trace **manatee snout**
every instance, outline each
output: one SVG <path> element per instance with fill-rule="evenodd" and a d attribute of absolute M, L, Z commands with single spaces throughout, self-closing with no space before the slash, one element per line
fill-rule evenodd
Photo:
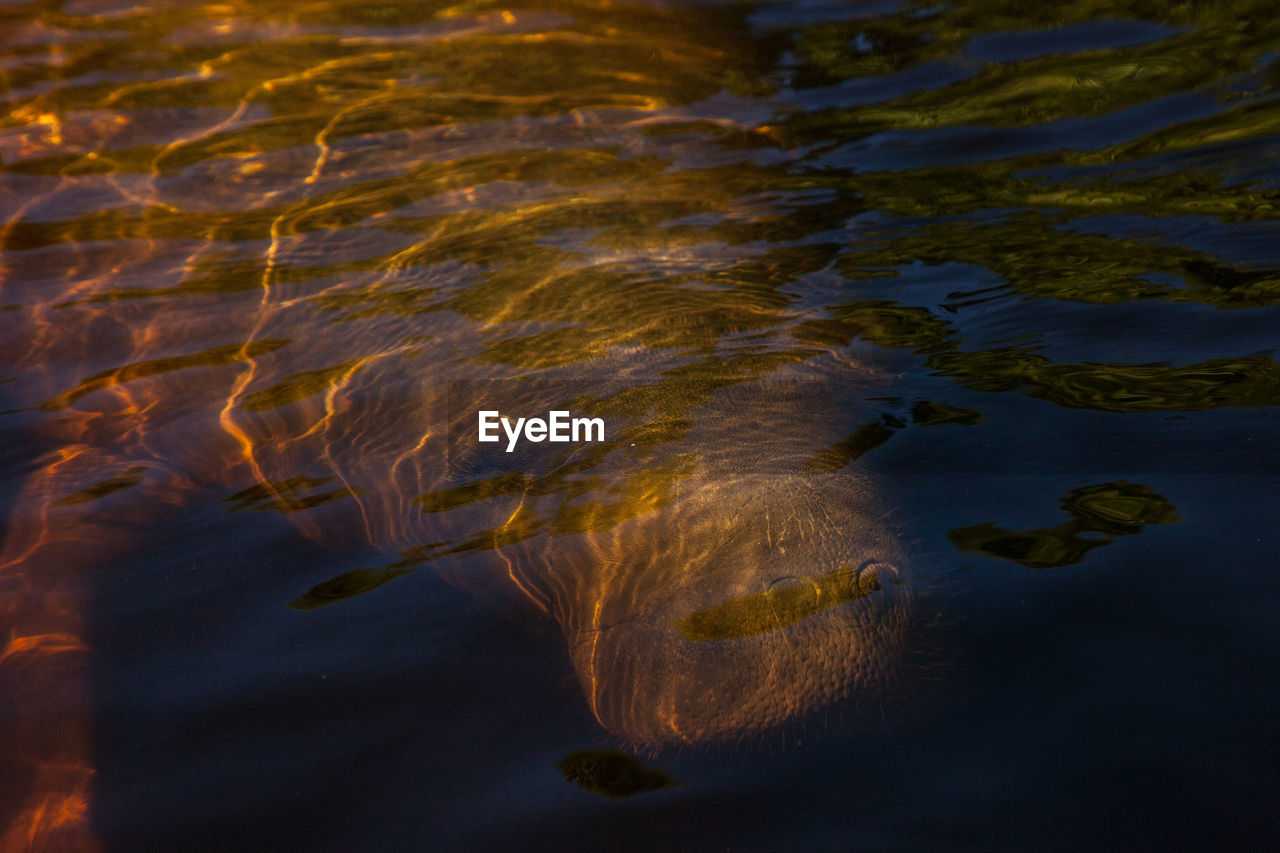
<path fill-rule="evenodd" d="M 877 691 L 893 680 L 912 607 L 904 554 L 863 482 L 844 478 L 823 482 L 779 480 L 730 504 L 713 492 L 618 529 L 593 549 L 601 576 L 591 608 L 564 622 L 576 671 L 594 712 L 604 727 L 638 743 L 700 742 L 763 731 L 859 692 Z"/>

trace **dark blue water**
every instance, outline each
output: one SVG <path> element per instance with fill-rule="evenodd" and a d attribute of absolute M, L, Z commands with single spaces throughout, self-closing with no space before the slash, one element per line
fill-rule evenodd
<path fill-rule="evenodd" d="M 0 4 L 0 511 L 0 850 L 722 849 L 741 850 L 1268 849 L 1280 836 L 1279 536 L 1280 23 L 1262 0 L 1209 3 L 797 2 L 264 3 L 134 5 L 93 1 Z M 483 456 L 462 432 L 481 404 L 458 396 L 464 379 L 534 414 L 568 401 L 610 419 L 604 446 Z M 883 568 L 847 587 L 849 567 L 869 555 Z"/>

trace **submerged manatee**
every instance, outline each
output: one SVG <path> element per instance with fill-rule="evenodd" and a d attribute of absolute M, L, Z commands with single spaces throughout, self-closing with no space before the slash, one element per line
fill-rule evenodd
<path fill-rule="evenodd" d="M 513 562 L 530 589 L 542 589 L 567 638 L 576 671 L 595 715 L 606 728 L 638 742 L 701 741 L 762 731 L 860 691 L 877 691 L 892 679 L 910 615 L 903 554 L 866 481 L 843 473 L 813 480 L 796 474 L 748 477 L 728 473 L 693 483 L 670 505 L 589 537 L 585 545 L 522 555 Z"/>
<path fill-rule="evenodd" d="M 697 742 L 760 732 L 857 693 L 871 699 L 893 679 L 912 612 L 906 557 L 871 477 L 851 469 L 811 470 L 808 464 L 843 422 L 826 405 L 837 384 L 866 377 L 845 367 L 837 374 L 744 389 L 749 377 L 729 375 L 686 381 L 678 375 L 635 387 L 612 382 L 612 393 L 574 394 L 607 412 L 616 401 L 640 397 L 639 415 L 602 445 L 583 444 L 508 463 L 501 449 L 482 456 L 473 423 L 479 404 L 444 403 L 438 380 L 412 387 L 375 371 L 351 383 L 342 418 L 314 404 L 313 416 L 294 423 L 282 412 L 253 419 L 253 427 L 273 436 L 304 435 L 319 439 L 327 450 L 314 453 L 349 491 L 358 514 L 338 502 L 316 509 L 322 538 L 356 517 L 365 525 L 354 533 L 432 567 L 463 587 L 512 587 L 560 624 L 584 693 L 602 726 L 634 743 Z M 437 422 L 419 438 L 385 401 L 420 398 L 422 418 Z M 514 379 L 505 384 L 507 410 L 537 411 L 541 400 Z M 624 371 L 622 366 L 552 386 L 572 392 L 609 386 L 598 374 Z M 337 451 L 358 433 L 372 453 L 352 454 Z M 277 471 L 278 454 L 261 462 L 277 476 L 296 469 L 297 461 Z M 359 414 L 362 399 L 378 414 Z M 438 422 L 447 408 L 454 422 Z"/>
<path fill-rule="evenodd" d="M 639 394 L 645 400 L 625 429 L 603 445 L 577 445 L 533 467 L 475 476 L 467 466 L 479 445 L 449 440 L 460 431 L 448 418 L 474 421 L 475 409 L 450 414 L 450 377 L 471 379 L 477 371 L 468 363 L 418 373 L 404 365 L 446 364 L 445 354 L 476 346 L 474 337 L 439 335 L 426 349 L 429 361 L 374 358 L 360 368 L 332 372 L 311 388 L 277 356 L 334 346 L 323 330 L 293 327 L 291 347 L 242 357 L 254 374 L 222 402 L 215 419 L 166 430 L 163 419 L 137 431 L 133 417 L 85 418 L 81 401 L 101 392 L 84 384 L 48 398 L 47 406 L 70 424 L 119 421 L 132 429 L 114 441 L 111 471 L 88 468 L 75 479 L 63 475 L 55 510 L 67 535 L 105 501 L 127 507 L 131 495 L 151 497 L 151 510 L 206 495 L 234 505 L 281 510 L 307 535 L 338 549 L 364 542 L 400 558 L 370 589 L 416 565 L 429 565 L 448 580 L 492 598 L 515 592 L 559 622 L 585 696 L 602 726 L 634 743 L 701 742 L 762 732 L 855 694 L 873 699 L 893 679 L 912 612 L 905 557 L 872 478 L 853 469 L 807 471 L 805 462 L 836 439 L 849 423 L 821 410 L 832 390 L 866 378 L 866 370 L 810 353 L 799 365 L 827 364 L 819 378 L 772 363 L 768 376 L 802 377 L 789 391 L 734 396 L 735 389 L 757 378 L 729 364 L 717 366 L 722 375 L 685 380 L 677 369 L 635 371 L 637 361 L 623 357 L 596 364 L 590 372 L 560 370 L 555 383 L 601 405 Z M 158 372 L 101 388 L 151 399 L 154 408 L 190 410 L 209 392 L 178 375 Z M 299 317 L 278 313 L 269 322 L 298 324 Z M 505 387 L 520 389 L 521 376 L 506 372 Z M 540 399 L 526 401 L 525 412 L 546 411 Z M 95 496 L 94 483 L 116 484 L 99 498 Z"/>

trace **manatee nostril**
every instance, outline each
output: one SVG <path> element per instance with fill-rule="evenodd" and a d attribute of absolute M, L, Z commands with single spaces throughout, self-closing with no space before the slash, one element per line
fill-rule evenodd
<path fill-rule="evenodd" d="M 857 570 L 857 576 L 860 582 L 875 579 L 883 582 L 895 584 L 901 582 L 901 575 L 897 566 L 879 559 L 873 558 L 864 562 Z"/>

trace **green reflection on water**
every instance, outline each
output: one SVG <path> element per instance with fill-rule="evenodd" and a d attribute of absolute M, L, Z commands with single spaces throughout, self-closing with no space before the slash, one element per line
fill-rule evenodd
<path fill-rule="evenodd" d="M 957 407 L 933 401 L 921 400 L 912 407 L 912 421 L 918 425 L 927 426 L 945 424 L 974 425 L 984 422 L 979 410 Z"/>
<path fill-rule="evenodd" d="M 305 494 L 332 481 L 334 477 L 310 477 L 298 475 L 280 481 L 259 483 L 223 499 L 231 512 L 244 511 L 276 511 L 285 513 L 300 512 L 337 501 L 352 495 L 352 489 L 346 487 L 310 494 Z"/>
<path fill-rule="evenodd" d="M 292 375 L 267 388 L 249 395 L 239 404 L 248 410 L 262 410 L 278 407 L 329 389 L 342 380 L 348 379 L 360 366 L 360 361 L 348 361 L 333 366 Z"/>
<path fill-rule="evenodd" d="M 819 451 L 812 457 L 801 464 L 801 470 L 813 473 L 822 473 L 837 470 L 849 464 L 864 454 L 887 441 L 893 434 L 894 429 L 903 425 L 894 419 L 884 419 L 865 423 L 830 448 Z"/>
<path fill-rule="evenodd" d="M 1163 497 L 1143 485 L 1119 481 L 1072 490 L 1060 503 L 1073 520 L 1054 526 L 1028 531 L 1007 531 L 990 522 L 951 531 L 949 537 L 953 544 L 962 549 L 1018 563 L 1033 569 L 1054 568 L 1081 562 L 1091 550 L 1110 544 L 1116 537 L 1140 533 L 1145 525 L 1164 525 L 1181 521 L 1176 508 Z"/>
<path fill-rule="evenodd" d="M 53 501 L 53 505 L 64 506 L 94 501 L 137 485 L 143 481 L 146 467 L 136 466 L 127 469 L 117 475 L 95 483 L 82 489 Z"/>
<path fill-rule="evenodd" d="M 419 487 L 418 510 L 438 516 L 491 499 L 557 496 L 454 544 L 467 551 L 542 534 L 596 531 L 665 505 L 683 472 L 654 465 L 608 485 L 590 475 L 623 447 L 642 454 L 686 442 L 696 402 L 736 382 L 798 370 L 859 344 L 914 353 L 919 368 L 977 393 L 1030 395 L 1065 407 L 1117 413 L 1280 405 L 1280 372 L 1266 347 L 1223 341 L 1193 363 L 1052 360 L 1035 348 L 973 342 L 957 305 L 912 304 L 904 270 L 963 265 L 996 284 L 989 299 L 1178 304 L 1240 310 L 1280 305 L 1280 262 L 1241 259 L 1172 227 L 1184 218 L 1226 229 L 1276 221 L 1276 174 L 1252 162 L 1280 128 L 1280 26 L 1263 0 L 1218 3 L 1078 2 L 1035 8 L 1002 0 L 926 3 L 757 27 L 753 2 L 678 9 L 576 0 L 374 5 L 345 1 L 123 8 L 102 19 L 53 4 L 7 4 L 0 23 L 14 32 L 61 33 L 6 46 L 0 173 L 36 189 L 0 230 L 6 264 L 73 272 L 9 307 L 35 315 L 32 325 L 106 338 L 108 355 L 76 359 L 35 348 L 47 413 L 108 406 L 97 392 L 136 387 L 131 413 L 150 412 L 147 381 L 204 367 L 228 368 L 182 405 L 225 421 L 228 406 L 263 418 L 227 430 L 279 464 L 230 498 L 231 507 L 304 512 L 352 495 L 351 487 L 322 492 L 309 465 L 324 452 L 263 441 L 323 398 L 341 413 L 345 392 L 390 352 L 415 371 L 499 371 L 524 375 L 652 360 L 643 389 L 585 402 L 608 411 L 643 410 L 648 422 L 558 470 Z M 943 130 L 999 129 L 1002 141 L 1033 128 L 1053 142 L 912 161 Z M 801 463 L 811 472 L 842 469 L 887 440 L 901 424 L 884 418 L 866 422 Z M 1103 20 L 1162 25 L 1121 46 L 1095 35 L 1061 50 L 1056 29 Z M 979 423 L 978 411 L 922 402 L 911 413 L 919 425 Z M 1032 47 L 1022 59 L 980 61 L 981 38 L 1015 33 Z M 1127 128 L 1105 122 L 1145 106 L 1162 116 Z M 1109 229 L 1080 221 L 1103 215 L 1136 218 L 1139 226 Z M 907 86 L 896 75 L 933 68 L 942 82 Z M 859 158 L 901 143 L 901 163 Z M 104 245 L 131 257 L 95 262 L 91 253 Z M 334 329 L 331 346 L 313 345 L 321 329 Z M 359 452 L 363 423 L 343 439 Z"/>
<path fill-rule="evenodd" d="M 76 386 L 46 401 L 41 407 L 49 412 L 67 408 L 83 397 L 96 391 L 136 380 L 171 372 L 196 368 L 224 366 L 241 363 L 279 348 L 287 344 L 287 340 L 260 340 L 241 345 L 224 345 L 200 352 L 133 363 L 91 375 Z"/>

